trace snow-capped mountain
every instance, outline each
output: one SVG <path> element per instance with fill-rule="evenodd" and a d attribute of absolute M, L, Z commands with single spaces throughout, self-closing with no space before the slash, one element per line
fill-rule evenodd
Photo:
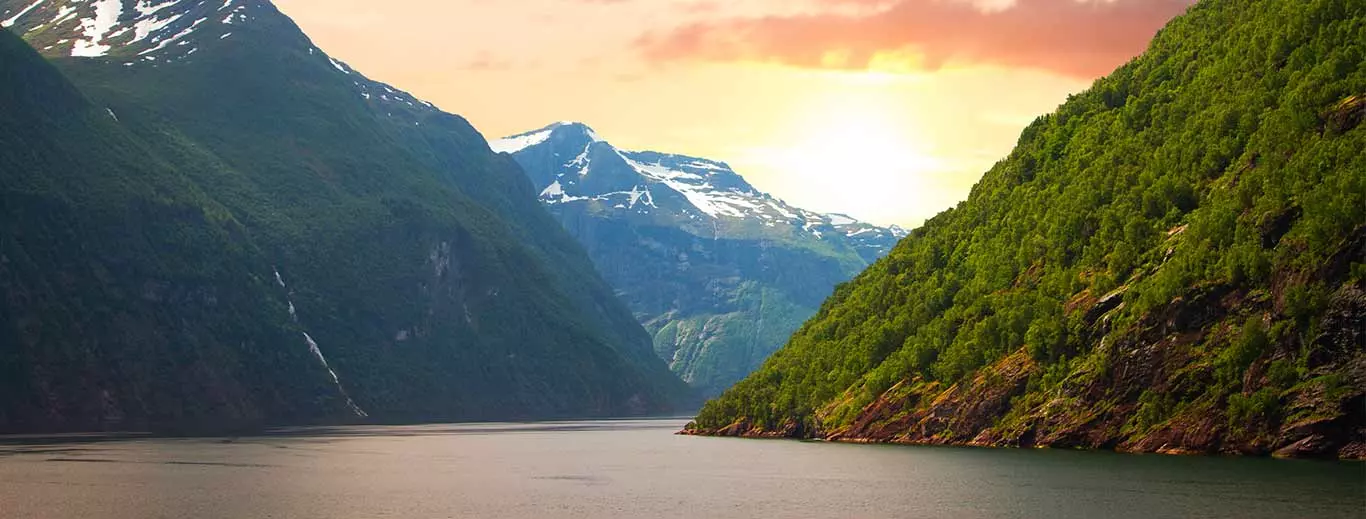
<path fill-rule="evenodd" d="M 15 368 L 36 382 L 0 396 L 0 430 L 31 423 L 58 429 L 103 428 L 109 416 L 127 417 L 124 426 L 147 431 L 146 423 L 318 423 L 369 417 L 397 422 L 631 415 L 691 407 L 693 396 L 654 353 L 650 338 L 583 251 L 541 205 L 516 163 L 494 152 L 467 121 L 365 76 L 321 50 L 267 0 L 0 0 L 0 167 L 8 202 L 0 247 L 11 258 L 62 257 L 62 261 L 0 261 L 0 271 L 35 302 L 0 312 L 0 330 L 19 330 L 10 344 L 81 344 L 34 360 Z M 82 381 L 49 391 L 46 379 Z M 81 322 L 52 320 L 79 313 Z"/>
<path fill-rule="evenodd" d="M 208 49 L 227 49 L 243 45 L 270 45 L 275 52 L 302 52 L 348 77 L 357 96 L 385 109 L 388 116 L 414 118 L 440 112 L 436 107 L 392 86 L 369 79 L 341 61 L 328 55 L 315 45 L 268 0 L 0 0 L 0 26 L 18 34 L 47 56 L 99 59 L 120 63 L 126 67 L 156 67 L 192 64 Z"/>
<path fill-rule="evenodd" d="M 133 57 L 145 61 L 166 61 L 190 56 L 197 52 L 202 44 L 231 37 L 235 26 L 251 21 L 254 16 L 253 7 L 260 8 L 259 4 L 244 0 L 209 1 L 103 0 L 27 0 L 24 5 L 7 8 L 0 16 L 6 17 L 0 25 L 24 36 L 33 45 L 46 54 L 93 58 L 110 56 Z"/>
<path fill-rule="evenodd" d="M 538 130 L 490 141 L 493 151 L 511 153 L 522 163 L 536 184 L 542 201 L 548 204 L 583 204 L 618 217 L 650 218 L 675 221 L 678 226 L 698 235 L 715 238 L 751 238 L 785 234 L 796 240 L 847 241 L 869 262 L 884 254 L 907 232 L 899 227 L 878 227 L 841 214 L 823 214 L 795 207 L 753 187 L 725 163 L 707 159 L 649 151 L 628 151 L 614 147 L 586 124 L 571 122 L 559 122 Z"/>
<path fill-rule="evenodd" d="M 489 142 L 494 151 L 510 153 L 528 174 L 546 207 L 583 244 L 603 274 L 654 336 L 656 352 L 685 380 L 709 394 L 717 394 L 758 366 L 815 312 L 836 285 L 849 279 L 892 248 L 907 233 L 900 228 L 875 226 L 841 214 L 823 214 L 795 207 L 755 188 L 724 162 L 673 154 L 618 149 L 585 124 L 566 122 Z"/>

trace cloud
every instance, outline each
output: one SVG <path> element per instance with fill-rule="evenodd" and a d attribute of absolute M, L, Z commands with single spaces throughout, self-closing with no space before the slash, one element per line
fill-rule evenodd
<path fill-rule="evenodd" d="M 490 52 L 485 51 L 481 52 L 472 59 L 457 67 L 462 70 L 491 72 L 498 71 L 507 71 L 514 68 L 514 64 L 510 60 L 502 58 L 496 57 Z"/>
<path fill-rule="evenodd" d="M 758 17 L 699 22 L 666 31 L 646 34 L 635 41 L 639 51 L 652 62 L 687 60 L 776 62 L 800 67 L 851 69 L 877 68 L 889 61 L 908 62 L 917 69 L 937 69 L 951 62 L 1041 69 L 1076 77 L 1097 78 L 1141 52 L 1158 29 L 1196 0 L 979 0 L 973 1 L 923 0 L 825 0 L 830 6 L 875 5 L 877 10 L 858 14 L 834 13 Z"/>

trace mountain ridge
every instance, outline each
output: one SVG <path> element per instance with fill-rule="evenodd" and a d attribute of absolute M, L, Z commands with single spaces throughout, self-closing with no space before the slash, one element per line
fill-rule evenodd
<path fill-rule="evenodd" d="M 94 142 L 116 134 L 119 148 L 142 149 L 130 166 L 99 180 L 101 148 L 73 148 L 86 167 L 25 165 L 7 145 L 4 194 L 11 203 L 11 222 L 29 222 L 0 234 L 11 293 L 30 295 L 28 301 L 10 300 L 1 325 L 0 363 L 14 372 L 0 401 L 0 430 L 80 430 L 153 427 L 217 429 L 252 423 L 284 424 L 353 421 L 363 412 L 373 422 L 397 422 L 633 415 L 667 412 L 689 405 L 687 390 L 652 353 L 649 337 L 596 273 L 582 250 L 539 205 L 531 185 L 511 158 L 494 154 L 468 122 L 361 74 L 325 54 L 268 1 L 230 2 L 122 2 L 123 15 L 101 25 L 109 35 L 92 42 L 110 47 L 100 56 L 70 56 L 75 44 L 45 45 L 49 58 L 99 116 L 94 125 L 46 125 L 24 137 L 62 146 L 69 135 Z M 114 213 L 97 225 L 65 205 L 77 193 L 103 208 L 112 198 L 84 185 L 138 179 L 170 183 L 162 188 L 126 191 L 130 208 L 184 195 L 207 205 L 150 225 L 138 214 Z M 96 15 L 77 2 L 6 2 L 0 8 L 15 20 L 12 27 L 40 42 L 81 37 Z M 106 244 L 107 251 L 77 248 L 69 235 L 50 231 L 46 215 L 67 214 L 84 242 Z M 62 250 L 72 259 L 45 264 L 13 261 L 37 250 Z M 144 40 L 133 41 L 138 23 L 182 15 Z M 212 251 L 223 239 L 234 253 L 203 253 L 192 262 L 177 254 L 194 242 Z M 136 250 L 109 237 L 165 228 Z M 51 280 L 65 276 L 85 288 L 58 298 Z M 196 231 L 200 212 L 226 224 L 222 231 Z M 61 171 L 79 182 L 65 187 L 42 180 Z M 179 22 L 198 27 L 166 47 Z M 53 17 L 72 7 L 76 23 Z M 295 360 L 267 369 L 260 364 L 287 357 Z M 55 321 L 60 315 L 86 315 L 63 325 Z M 11 190 L 30 183 L 40 188 L 31 194 Z M 87 264 L 112 274 L 86 275 Z M 95 314 L 78 313 L 80 307 L 106 308 Z M 119 325 L 122 333 L 95 333 Z"/>
<path fill-rule="evenodd" d="M 759 365 L 838 285 L 887 251 L 905 231 L 874 226 L 843 215 L 825 215 L 797 208 L 755 188 L 724 162 L 676 154 L 618 149 L 586 124 L 564 121 L 490 142 L 492 150 L 513 155 L 539 192 L 539 199 L 585 247 L 599 269 L 654 337 L 655 351 L 685 380 L 709 394 L 717 393 Z"/>
<path fill-rule="evenodd" d="M 560 121 L 542 128 L 489 141 L 494 152 L 518 155 L 545 144 L 551 138 L 579 141 L 584 151 L 564 165 L 578 169 L 578 178 L 558 170 L 553 179 L 533 178 L 537 185 L 546 185 L 540 195 L 543 201 L 551 204 L 581 201 L 586 197 L 601 202 L 623 202 L 626 209 L 636 209 L 637 204 L 645 204 L 639 211 L 646 212 L 655 207 L 651 187 L 680 194 L 687 201 L 674 211 L 695 220 L 713 220 L 736 219 L 760 219 L 768 227 L 800 223 L 801 230 L 817 239 L 832 231 L 852 240 L 856 247 L 872 251 L 863 258 L 871 262 L 910 232 L 896 225 L 880 226 L 860 221 L 846 214 L 822 213 L 801 209 L 756 188 L 725 162 L 687 155 L 649 151 L 624 150 L 613 145 L 584 122 Z M 597 147 L 609 150 L 604 155 L 617 159 L 635 175 L 612 174 L 606 182 L 584 184 L 592 166 L 592 154 Z M 712 236 L 737 238 L 750 237 L 743 229 L 722 229 L 712 226 Z M 693 231 L 706 236 L 706 230 Z M 600 192 L 590 193 L 595 187 Z"/>

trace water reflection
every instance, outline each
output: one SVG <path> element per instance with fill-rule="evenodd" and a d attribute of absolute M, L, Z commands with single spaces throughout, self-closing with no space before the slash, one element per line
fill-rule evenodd
<path fill-rule="evenodd" d="M 626 421 L 286 429 L 255 437 L 179 439 L 108 437 L 0 439 L 0 498 L 6 518 L 287 517 L 922 517 L 1227 517 L 1231 518 L 1362 517 L 1366 504 L 1366 464 L 1124 455 L 1106 453 L 920 448 L 684 437 L 673 435 L 683 420 L 630 420 Z"/>

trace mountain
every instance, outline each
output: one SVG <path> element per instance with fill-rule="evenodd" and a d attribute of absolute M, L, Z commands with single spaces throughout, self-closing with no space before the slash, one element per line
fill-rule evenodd
<path fill-rule="evenodd" d="M 815 248 L 834 249 L 838 255 L 852 249 L 864 262 L 871 263 L 886 253 L 907 231 L 896 226 L 880 227 L 840 214 L 822 214 L 797 208 L 754 188 L 725 163 L 681 155 L 621 150 L 608 143 L 586 124 L 560 121 L 542 129 L 491 141 L 494 151 L 512 154 L 525 168 L 533 183 L 541 189 L 540 199 L 548 205 L 592 206 L 619 219 L 630 219 L 676 227 L 698 236 L 711 238 L 754 239 L 778 239 L 816 243 Z"/>
<path fill-rule="evenodd" d="M 842 215 L 824 215 L 796 208 L 754 188 L 724 163 L 694 157 L 617 149 L 585 124 L 561 122 L 542 129 L 492 141 L 493 150 L 512 154 L 540 192 L 540 200 L 580 242 L 603 274 L 654 337 L 655 351 L 679 376 L 708 395 L 716 395 L 754 370 L 810 316 L 833 289 L 888 251 L 906 231 L 870 225 Z"/>
<path fill-rule="evenodd" d="M 813 437 L 844 441 L 1101 448 L 1127 451 L 1266 454 L 1366 458 L 1366 154 L 1366 2 L 1341 0 L 1203 0 L 1158 33 L 1147 52 L 1024 129 L 1015 151 L 985 174 L 966 201 L 934 218 L 835 295 L 760 370 L 705 406 L 689 431 L 700 434 Z"/>
<path fill-rule="evenodd" d="M 0 281 L 5 293 L 0 312 L 0 431 L 242 427 L 280 423 L 400 422 L 630 415 L 671 412 L 689 404 L 690 392 L 653 354 L 649 336 L 598 275 L 586 253 L 536 201 L 536 192 L 512 159 L 497 155 L 466 121 L 361 74 L 324 53 L 268 1 L 0 1 L 3 24 L 44 52 L 50 63 L 9 33 L 3 34 L 0 169 Z"/>

